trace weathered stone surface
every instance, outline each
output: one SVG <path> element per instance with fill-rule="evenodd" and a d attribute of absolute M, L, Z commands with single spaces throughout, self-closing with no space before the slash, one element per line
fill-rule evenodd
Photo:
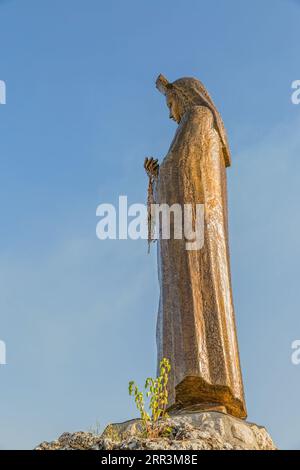
<path fill-rule="evenodd" d="M 102 435 L 98 435 L 86 432 L 64 433 L 56 440 L 48 443 L 43 441 L 35 450 L 72 450 L 76 449 L 83 450 L 140 450 L 145 449 L 152 450 L 276 450 L 275 445 L 265 428 L 219 412 L 187 412 L 173 415 L 166 419 L 161 429 L 161 435 L 155 438 L 148 438 L 144 436 L 141 421 L 137 419 L 111 425 L 106 428 Z M 164 436 L 166 428 L 169 428 L 169 433 Z"/>

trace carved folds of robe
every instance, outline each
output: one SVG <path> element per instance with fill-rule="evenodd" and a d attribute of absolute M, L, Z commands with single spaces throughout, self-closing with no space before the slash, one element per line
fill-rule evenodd
<path fill-rule="evenodd" d="M 158 363 L 164 357 L 169 359 L 172 366 L 169 383 L 169 405 L 181 406 L 200 405 L 219 405 L 225 407 L 228 413 L 241 418 L 246 418 L 246 412 L 238 349 L 231 287 L 228 242 L 226 180 L 225 158 L 220 135 L 215 126 L 213 113 L 207 106 L 195 105 L 186 111 L 180 122 L 168 153 L 161 163 L 154 193 L 156 203 L 179 204 L 204 204 L 204 246 L 199 250 L 186 250 L 186 239 L 174 239 L 171 232 L 171 239 L 158 239 L 158 267 L 160 287 L 160 296 L 157 329 Z"/>

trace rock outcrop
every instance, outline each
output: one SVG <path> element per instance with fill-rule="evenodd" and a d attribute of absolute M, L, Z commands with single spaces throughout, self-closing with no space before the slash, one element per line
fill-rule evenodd
<path fill-rule="evenodd" d="M 194 412 L 182 411 L 172 415 L 161 423 L 158 434 L 146 437 L 142 424 L 139 419 L 109 425 L 101 435 L 86 432 L 64 433 L 55 441 L 41 443 L 35 450 L 141 450 L 145 449 L 150 450 L 276 450 L 275 445 L 265 428 L 252 423 L 241 420 L 220 412 Z"/>

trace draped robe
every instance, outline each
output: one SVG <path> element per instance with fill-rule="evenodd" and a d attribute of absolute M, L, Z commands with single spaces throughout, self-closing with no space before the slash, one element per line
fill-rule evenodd
<path fill-rule="evenodd" d="M 207 106 L 193 106 L 184 113 L 170 148 L 160 167 L 154 193 L 156 204 L 204 204 L 204 246 L 199 250 L 186 250 L 186 239 L 169 239 L 158 239 L 158 268 L 160 288 L 160 294 L 157 330 L 158 364 L 163 357 L 169 358 L 171 366 L 169 385 L 169 406 L 212 405 L 225 407 L 227 412 L 240 418 L 246 418 L 246 411 L 240 365 L 235 323 L 230 274 L 227 219 L 227 197 L 225 161 L 220 136 L 214 124 L 214 116 Z"/>

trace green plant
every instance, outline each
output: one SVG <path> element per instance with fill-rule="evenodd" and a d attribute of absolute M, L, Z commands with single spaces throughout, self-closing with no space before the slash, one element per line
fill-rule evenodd
<path fill-rule="evenodd" d="M 169 360 L 167 358 L 163 358 L 160 363 L 160 369 L 159 376 L 155 379 L 150 377 L 146 379 L 145 386 L 146 395 L 149 399 L 149 408 L 151 411 L 151 415 L 146 411 L 145 406 L 144 392 L 140 390 L 133 380 L 129 382 L 129 395 L 134 397 L 137 408 L 140 414 L 144 430 L 147 436 L 151 436 L 153 437 L 158 435 L 160 431 L 160 421 L 167 417 L 168 394 L 168 390 L 167 388 L 169 375 L 171 368 Z"/>

